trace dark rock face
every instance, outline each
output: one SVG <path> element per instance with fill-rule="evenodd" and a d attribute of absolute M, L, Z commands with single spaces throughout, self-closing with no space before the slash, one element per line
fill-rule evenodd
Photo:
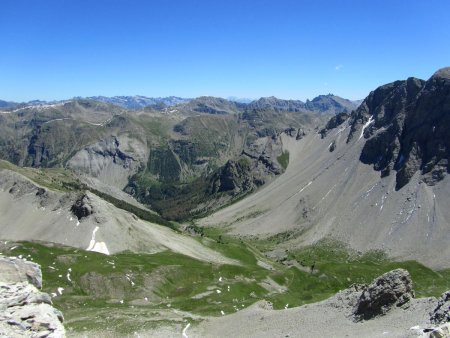
<path fill-rule="evenodd" d="M 85 194 L 82 194 L 76 201 L 72 206 L 71 208 L 71 212 L 80 220 L 85 217 L 87 217 L 92 214 L 94 213 L 94 209 L 91 203 L 91 201 L 89 197 Z"/>
<path fill-rule="evenodd" d="M 435 324 L 450 322 L 450 291 L 446 291 L 448 292 L 443 293 L 439 300 L 437 305 L 435 309 L 430 313 L 430 321 Z"/>
<path fill-rule="evenodd" d="M 326 137 L 328 131 L 336 128 L 342 124 L 348 119 L 350 115 L 346 112 L 342 112 L 334 116 L 329 120 L 324 128 L 319 131 L 320 135 L 321 133 L 322 138 Z"/>
<path fill-rule="evenodd" d="M 389 310 L 395 306 L 400 307 L 414 297 L 411 278 L 408 272 L 403 269 L 396 269 L 381 276 L 374 280 L 362 293 L 358 301 L 354 311 L 354 318 L 357 320 L 367 320 L 377 316 L 386 314 Z"/>
<path fill-rule="evenodd" d="M 336 141 L 334 141 L 330 144 L 329 151 L 332 152 L 336 149 Z"/>
<path fill-rule="evenodd" d="M 264 183 L 257 180 L 252 176 L 250 167 L 248 162 L 242 161 L 235 161 L 229 160 L 225 165 L 217 174 L 213 176 L 212 181 L 213 187 L 212 189 L 214 193 L 219 192 L 233 192 L 233 194 L 237 194 L 250 191 L 257 186 L 261 185 Z"/>
<path fill-rule="evenodd" d="M 301 139 L 305 136 L 306 136 L 306 133 L 303 128 L 299 128 L 297 132 L 296 139 L 296 140 L 300 140 Z"/>
<path fill-rule="evenodd" d="M 367 139 L 361 153 L 360 159 L 363 163 L 373 165 L 374 169 L 380 171 L 382 176 L 388 176 L 392 170 L 396 170 L 396 188 L 399 189 L 406 185 L 417 171 L 421 172 L 422 178 L 427 184 L 432 185 L 441 180 L 450 170 L 449 162 L 450 156 L 450 131 L 448 127 L 450 123 L 450 79 L 447 75 L 450 71 L 450 67 L 437 72 L 427 81 L 411 78 L 404 81 L 398 81 L 380 87 L 371 93 L 350 117 L 351 129 L 347 142 L 351 142 L 361 132 L 360 138 Z M 364 125 L 362 132 L 360 125 Z"/>

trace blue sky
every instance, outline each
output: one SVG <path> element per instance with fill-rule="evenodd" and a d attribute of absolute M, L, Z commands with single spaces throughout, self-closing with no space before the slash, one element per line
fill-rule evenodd
<path fill-rule="evenodd" d="M 363 98 L 379 85 L 411 76 L 427 79 L 439 68 L 450 65 L 450 1 L 380 0 L 337 0 L 333 1 L 315 0 L 154 0 L 150 1 L 124 0 L 0 0 L 0 99 L 20 101 L 35 99 L 63 99 L 75 96 L 112 95 L 180 96 L 189 97 L 208 95 L 225 97 L 233 96 L 254 98 L 273 95 L 281 98 L 306 99 L 321 94 L 333 93 L 351 99 Z"/>

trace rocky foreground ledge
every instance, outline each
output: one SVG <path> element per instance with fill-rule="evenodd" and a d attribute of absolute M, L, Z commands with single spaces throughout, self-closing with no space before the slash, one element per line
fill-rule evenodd
<path fill-rule="evenodd" d="M 48 337 L 56 338 L 65 337 L 65 330 L 63 324 L 63 314 L 52 306 L 51 296 L 38 290 L 42 288 L 42 273 L 39 265 L 19 258 L 0 256 L 0 337 L 24 337 L 43 338 Z"/>

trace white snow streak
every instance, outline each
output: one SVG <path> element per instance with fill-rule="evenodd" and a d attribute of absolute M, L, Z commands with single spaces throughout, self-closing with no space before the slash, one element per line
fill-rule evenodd
<path fill-rule="evenodd" d="M 362 129 L 361 134 L 358 140 L 362 138 L 364 134 L 365 129 L 373 122 L 374 122 L 373 116 L 370 116 L 369 120 L 365 123 Z"/>
<path fill-rule="evenodd" d="M 386 194 L 385 196 L 384 194 L 381 199 L 381 203 L 380 210 L 381 212 L 384 206 L 384 203 L 387 198 Z"/>
<path fill-rule="evenodd" d="M 96 226 L 92 234 L 92 238 L 88 247 L 86 250 L 88 251 L 92 251 L 102 253 L 108 255 L 110 254 L 106 244 L 105 242 L 96 242 L 95 239 L 96 232 L 97 232 L 99 228 L 100 227 Z"/>
<path fill-rule="evenodd" d="M 188 338 L 187 334 L 187 330 L 188 330 L 191 324 L 189 322 L 183 330 L 182 333 L 182 338 Z"/>
<path fill-rule="evenodd" d="M 310 181 L 310 182 L 297 192 L 297 194 L 298 194 L 302 192 L 309 186 L 314 182 L 312 181 Z"/>
<path fill-rule="evenodd" d="M 46 124 L 56 121 L 71 120 L 73 119 L 70 118 L 57 118 L 59 119 L 54 119 L 47 121 L 41 124 Z"/>

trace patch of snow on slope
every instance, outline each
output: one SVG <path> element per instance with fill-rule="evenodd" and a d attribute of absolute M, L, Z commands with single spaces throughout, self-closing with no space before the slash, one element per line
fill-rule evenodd
<path fill-rule="evenodd" d="M 95 239 L 96 232 L 97 232 L 99 228 L 100 227 L 96 226 L 92 234 L 92 238 L 88 247 L 86 250 L 89 251 L 93 251 L 101 253 L 108 255 L 110 254 L 106 244 L 105 242 L 96 242 Z"/>
<path fill-rule="evenodd" d="M 358 140 L 362 138 L 364 134 L 365 129 L 373 122 L 374 122 L 373 116 L 370 116 L 369 120 L 365 123 L 362 129 L 361 134 Z"/>
<path fill-rule="evenodd" d="M 188 330 L 191 324 L 189 322 L 183 330 L 182 333 L 182 337 L 184 338 L 188 338 L 187 334 L 187 330 Z"/>

